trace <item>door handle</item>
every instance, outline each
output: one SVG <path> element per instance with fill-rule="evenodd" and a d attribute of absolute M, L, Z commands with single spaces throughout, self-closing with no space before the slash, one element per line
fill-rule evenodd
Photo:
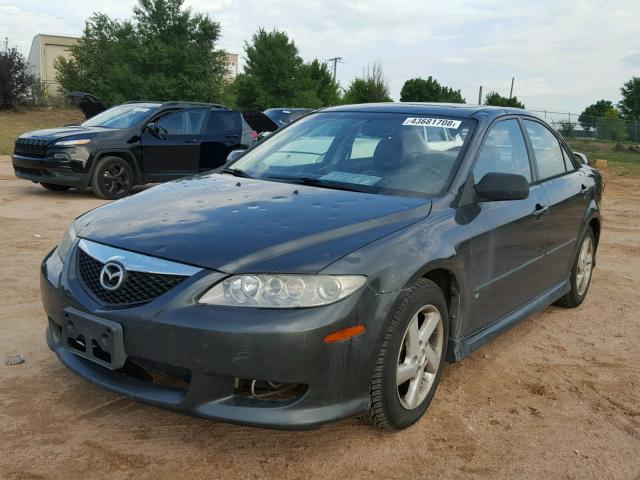
<path fill-rule="evenodd" d="M 581 185 L 580 193 L 585 197 L 586 197 L 590 189 L 584 184 Z"/>
<path fill-rule="evenodd" d="M 196 143 L 200 140 L 198 139 L 186 139 L 188 140 L 183 140 L 183 143 Z"/>
<path fill-rule="evenodd" d="M 241 136 L 237 134 L 233 134 L 231 135 L 225 135 L 224 139 L 225 138 L 236 138 Z"/>
<path fill-rule="evenodd" d="M 536 204 L 536 207 L 533 213 L 534 216 L 540 218 L 546 214 L 549 210 L 549 207 L 545 205 L 544 206 L 540 204 Z"/>

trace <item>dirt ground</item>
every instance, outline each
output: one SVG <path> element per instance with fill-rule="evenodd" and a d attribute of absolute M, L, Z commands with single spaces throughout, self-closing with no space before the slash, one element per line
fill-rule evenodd
<path fill-rule="evenodd" d="M 0 360 L 0 479 L 150 479 L 179 478 L 202 479 L 233 478 L 503 478 L 640 479 L 640 294 L 640 177 L 608 176 L 604 203 L 605 223 L 590 295 L 581 307 L 573 310 L 552 307 L 525 321 L 457 365 L 448 365 L 429 413 L 417 425 L 398 433 L 387 433 L 348 419 L 310 432 L 283 432 L 235 426 L 185 416 L 133 402 L 87 383 L 65 369 L 47 347 L 44 339 L 45 319 L 39 299 L 38 272 L 41 259 L 58 242 L 73 217 L 102 203 L 88 192 L 53 193 L 31 183 L 15 179 L 8 157 L 0 157 Z M 19 353 L 26 357 L 25 365 L 5 366 L 6 356 Z"/>

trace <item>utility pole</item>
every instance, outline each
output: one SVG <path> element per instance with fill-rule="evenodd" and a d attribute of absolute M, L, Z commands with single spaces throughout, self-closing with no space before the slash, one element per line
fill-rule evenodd
<path fill-rule="evenodd" d="M 510 92 L 509 99 L 511 99 L 513 94 L 514 81 L 514 77 L 512 77 Z"/>
<path fill-rule="evenodd" d="M 479 88 L 478 103 L 478 105 L 481 105 L 482 103 L 482 94 L 483 88 L 482 84 Z"/>
<path fill-rule="evenodd" d="M 336 77 L 337 65 L 338 62 L 342 61 L 342 57 L 336 57 L 328 59 L 327 58 L 326 62 L 333 62 L 333 78 L 334 82 L 336 81 Z"/>

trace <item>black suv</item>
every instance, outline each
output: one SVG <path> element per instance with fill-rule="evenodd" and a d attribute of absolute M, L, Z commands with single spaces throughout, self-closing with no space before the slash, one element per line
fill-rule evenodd
<path fill-rule="evenodd" d="M 128 194 L 134 185 L 152 182 L 161 182 L 222 166 L 230 150 L 250 147 L 260 132 L 277 130 L 277 125 L 260 112 L 247 112 L 243 114 L 220 105 L 179 101 L 165 102 L 130 102 L 108 109 L 92 95 L 72 92 L 71 97 L 88 119 L 82 124 L 25 133 L 16 140 L 12 159 L 16 176 L 39 183 L 45 188 L 56 191 L 63 191 L 73 187 L 81 189 L 91 186 L 97 196 L 107 199 L 120 198 Z"/>

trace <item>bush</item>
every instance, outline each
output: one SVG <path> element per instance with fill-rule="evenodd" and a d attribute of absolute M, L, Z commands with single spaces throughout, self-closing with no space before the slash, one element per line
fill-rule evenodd
<path fill-rule="evenodd" d="M 388 102 L 392 101 L 389 94 L 389 88 L 388 83 L 383 73 L 381 65 L 373 63 L 373 67 L 367 68 L 362 77 L 355 78 L 351 83 L 343 98 L 344 103 L 351 104 L 379 102 Z"/>
<path fill-rule="evenodd" d="M 8 42 L 6 38 L 1 52 L 0 50 L 0 109 L 14 109 L 17 105 L 25 100 L 29 92 L 34 78 L 27 72 L 27 63 L 23 55 L 20 54 L 15 47 L 9 49 Z"/>

